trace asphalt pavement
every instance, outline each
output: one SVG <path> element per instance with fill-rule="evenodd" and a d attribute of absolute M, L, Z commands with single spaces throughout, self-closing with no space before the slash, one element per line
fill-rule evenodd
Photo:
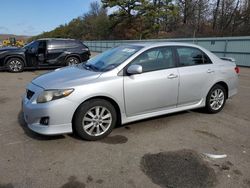
<path fill-rule="evenodd" d="M 117 187 L 121 188 L 126 187 L 152 188 L 159 187 L 250 187 L 250 69 L 241 67 L 239 92 L 237 96 L 228 100 L 222 112 L 213 115 L 204 113 L 198 110 L 187 111 L 159 117 L 133 123 L 115 128 L 110 136 L 102 140 L 93 142 L 84 141 L 72 134 L 53 136 L 41 136 L 29 130 L 23 120 L 21 114 L 21 97 L 25 92 L 25 85 L 35 77 L 50 70 L 34 71 L 27 71 L 15 74 L 6 72 L 0 72 L 0 188 L 23 187 L 21 188 L 58 187 L 68 188 L 73 187 Z M 226 154 L 226 158 L 214 159 L 206 157 L 202 153 L 219 154 Z"/>

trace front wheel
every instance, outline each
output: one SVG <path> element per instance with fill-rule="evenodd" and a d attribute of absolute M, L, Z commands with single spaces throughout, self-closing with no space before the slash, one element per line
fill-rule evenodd
<path fill-rule="evenodd" d="M 212 88 L 209 92 L 206 99 L 206 107 L 205 107 L 207 112 L 210 113 L 216 113 L 220 112 L 223 108 L 225 104 L 226 100 L 226 92 L 225 88 L 220 85 L 216 85 L 212 87 Z"/>
<path fill-rule="evenodd" d="M 10 72 L 22 72 L 24 68 L 24 63 L 21 59 L 17 58 L 10 58 L 7 62 L 6 64 L 7 68 Z"/>
<path fill-rule="evenodd" d="M 79 136 L 84 139 L 92 141 L 101 139 L 105 137 L 110 134 L 117 121 L 117 117 L 115 109 L 111 103 L 105 100 L 101 99 L 93 99 L 95 100 L 90 100 L 85 102 L 78 108 L 74 117 L 73 123 L 74 129 Z"/>

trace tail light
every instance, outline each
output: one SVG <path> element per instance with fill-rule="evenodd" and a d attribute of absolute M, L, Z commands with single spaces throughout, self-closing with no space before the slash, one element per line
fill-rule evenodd
<path fill-rule="evenodd" d="M 81 50 L 85 51 L 89 51 L 89 48 L 84 48 Z"/>
<path fill-rule="evenodd" d="M 235 69 L 235 71 L 238 75 L 240 71 L 239 67 L 236 66 Z"/>

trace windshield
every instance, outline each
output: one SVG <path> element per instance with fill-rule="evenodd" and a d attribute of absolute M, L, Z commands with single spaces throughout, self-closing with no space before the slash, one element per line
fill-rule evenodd
<path fill-rule="evenodd" d="M 27 44 L 22 48 L 27 49 L 34 44 L 35 41 L 33 41 Z"/>
<path fill-rule="evenodd" d="M 94 57 L 87 61 L 87 63 L 82 65 L 85 67 L 85 68 L 94 70 L 95 71 L 99 71 L 103 72 L 106 71 L 111 70 L 118 66 L 134 54 L 142 48 L 142 46 L 138 46 L 126 45 L 127 46 L 122 46 L 111 49 Z"/>

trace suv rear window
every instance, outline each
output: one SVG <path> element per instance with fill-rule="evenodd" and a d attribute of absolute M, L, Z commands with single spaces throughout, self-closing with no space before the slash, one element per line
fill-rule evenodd
<path fill-rule="evenodd" d="M 80 41 L 72 40 L 52 40 L 48 42 L 48 49 L 54 49 L 69 48 L 73 48 L 84 47 L 82 43 Z"/>
<path fill-rule="evenodd" d="M 68 48 L 73 48 L 82 47 L 83 45 L 78 41 L 71 40 L 69 41 L 65 41 L 65 47 Z"/>

